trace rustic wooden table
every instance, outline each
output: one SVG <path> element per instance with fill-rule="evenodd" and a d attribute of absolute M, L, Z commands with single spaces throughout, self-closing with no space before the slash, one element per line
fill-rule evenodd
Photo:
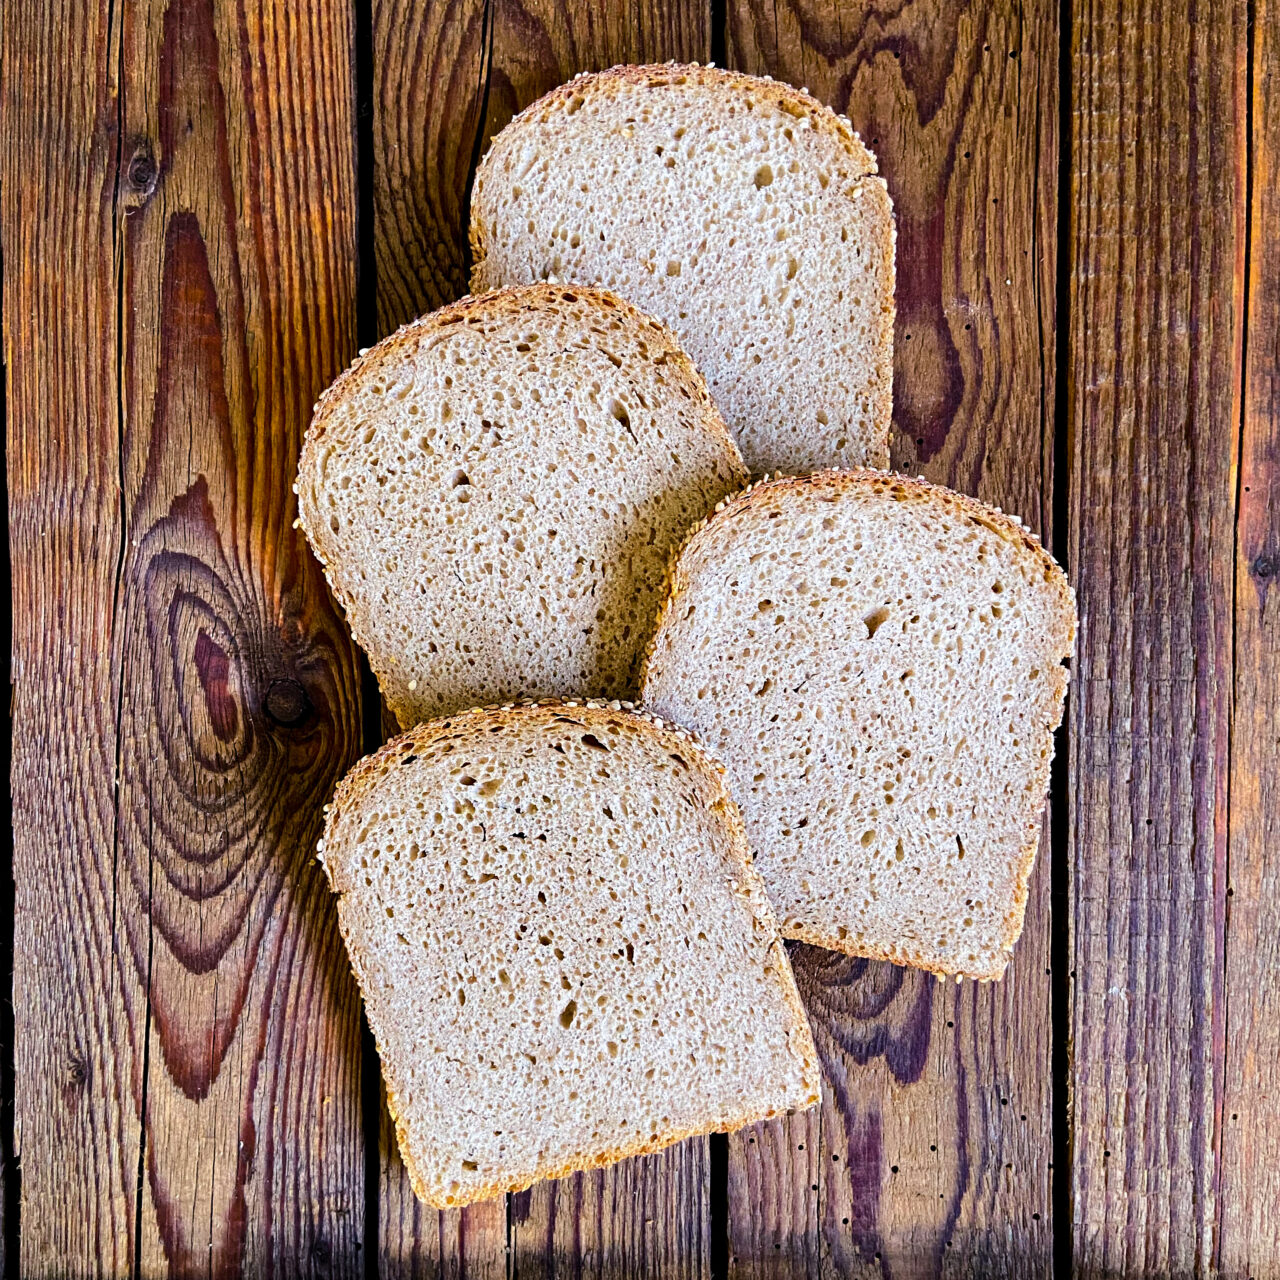
<path fill-rule="evenodd" d="M 0 218 L 12 597 L 13 910 L 0 913 L 13 961 L 12 1007 L 3 1006 L 4 1258 L 13 1275 L 622 1275 L 976 1277 L 1280 1276 L 1280 682 L 1275 581 L 1280 572 L 1280 4 L 1275 0 L 885 0 L 294 0 L 9 0 L 3 6 Z M 578 70 L 631 60 L 710 59 L 801 83 L 851 117 L 878 153 L 898 209 L 897 464 L 1019 512 L 1069 565 L 1083 617 L 1075 679 L 1024 936 L 1003 984 L 961 985 L 800 947 L 793 954 L 826 1069 L 822 1110 L 445 1215 L 415 1205 L 381 1110 L 377 1067 L 312 848 L 334 779 L 383 733 L 377 702 L 293 520 L 290 480 L 312 401 L 361 344 L 466 291 L 466 187 L 487 140 L 521 106 Z"/>

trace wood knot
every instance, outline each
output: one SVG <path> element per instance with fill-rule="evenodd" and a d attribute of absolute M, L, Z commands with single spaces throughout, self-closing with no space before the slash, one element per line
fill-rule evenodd
<path fill-rule="evenodd" d="M 332 1257 L 332 1249 L 327 1239 L 323 1237 L 318 1237 L 312 1241 L 310 1248 L 311 1259 L 322 1265 L 328 1264 Z"/>
<path fill-rule="evenodd" d="M 297 680 L 290 678 L 277 678 L 270 683 L 264 702 L 266 713 L 273 723 L 283 728 L 296 728 L 306 721 L 313 712 L 312 703 L 305 689 Z"/>
<path fill-rule="evenodd" d="M 1277 576 L 1280 572 L 1280 554 L 1263 553 L 1257 556 L 1250 565 L 1250 573 L 1255 578 L 1265 581 Z"/>
<path fill-rule="evenodd" d="M 138 199 L 146 199 L 153 193 L 158 175 L 158 170 L 150 142 L 143 140 L 136 144 L 126 170 L 127 181 L 131 194 Z"/>
<path fill-rule="evenodd" d="M 72 1051 L 68 1056 L 66 1072 L 66 1089 L 75 1092 L 83 1089 L 87 1083 L 89 1074 L 88 1064 L 84 1057 L 77 1051 Z"/>

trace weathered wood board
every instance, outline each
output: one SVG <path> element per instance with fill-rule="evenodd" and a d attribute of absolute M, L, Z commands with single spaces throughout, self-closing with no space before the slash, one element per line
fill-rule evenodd
<path fill-rule="evenodd" d="M 359 1274 L 364 1191 L 359 1104 L 358 1000 L 313 853 L 323 801 L 358 749 L 358 688 L 353 650 L 293 519 L 289 488 L 310 404 L 354 348 L 355 193 L 351 130 L 349 10 L 323 2 L 302 9 L 178 0 L 165 3 L 7 6 L 4 21 L 5 132 L 2 213 L 13 607 L 16 1146 L 21 1158 L 21 1263 L 24 1274 L 254 1274 L 306 1265 Z"/>
<path fill-rule="evenodd" d="M 728 50 L 731 65 L 799 83 L 848 116 L 877 155 L 893 196 L 898 229 L 893 465 L 1002 505 L 1052 539 L 1058 50 L 1056 7 L 932 3 L 879 7 L 729 3 Z M 922 974 L 800 947 L 792 953 L 827 1076 L 822 1112 L 733 1137 L 729 1157 L 730 1271 L 735 1274 L 1047 1276 L 1053 1255 L 1051 1082 L 1050 874 L 1046 826 L 1022 941 L 1001 985 L 945 984 Z"/>
<path fill-rule="evenodd" d="M 1014 0 L 564 0 L 115 0 L 0 7 L 0 263 L 12 603 L 13 1018 L 0 1012 L 0 1130 L 13 1104 L 0 1238 L 7 1275 L 712 1276 L 1268 1276 L 1280 1270 L 1280 988 L 1277 973 L 1280 706 L 1274 585 L 1280 571 L 1280 4 Z M 293 521 L 292 469 L 315 395 L 366 341 L 466 291 L 468 184 L 489 139 L 518 109 L 575 72 L 616 62 L 708 59 L 794 81 L 849 115 L 880 157 L 899 217 L 894 464 L 1018 512 L 1067 560 L 1082 610 L 1062 783 L 1047 821 L 1023 939 L 1003 984 L 960 986 L 799 946 L 792 953 L 824 1063 L 822 1110 L 443 1215 L 414 1202 L 387 1124 L 363 1113 L 359 1004 L 312 850 L 333 781 L 381 736 L 351 643 Z"/>

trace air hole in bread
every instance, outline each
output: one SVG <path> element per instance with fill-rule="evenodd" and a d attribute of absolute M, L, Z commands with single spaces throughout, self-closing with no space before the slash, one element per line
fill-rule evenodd
<path fill-rule="evenodd" d="M 883 606 L 865 614 L 862 620 L 867 630 L 867 639 L 873 638 L 878 630 L 888 618 L 889 610 Z"/>

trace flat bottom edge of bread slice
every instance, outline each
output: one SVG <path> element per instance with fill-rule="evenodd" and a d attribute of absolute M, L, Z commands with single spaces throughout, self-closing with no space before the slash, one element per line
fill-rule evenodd
<path fill-rule="evenodd" d="M 1031 874 L 1034 869 L 1040 842 L 1040 824 L 1038 819 L 1022 849 L 1014 873 L 1013 896 L 1006 916 L 999 952 L 982 960 L 960 963 L 949 963 L 939 959 L 936 953 L 910 944 L 888 945 L 852 938 L 817 923 L 779 920 L 779 932 L 783 938 L 858 958 L 880 961 L 921 970 L 940 978 L 969 979 L 981 982 L 1000 981 L 1006 972 L 1015 946 L 1023 930 Z"/>
<path fill-rule="evenodd" d="M 908 946 L 879 946 L 873 943 L 859 943 L 818 927 L 799 924 L 780 925 L 781 935 L 788 940 L 839 953 L 850 957 L 884 962 L 921 970 L 940 978 L 970 979 L 981 982 L 1000 981 L 1006 972 L 1011 954 L 1012 942 L 999 964 L 951 966 L 941 962 L 931 953 Z M 1021 928 L 1012 935 L 1015 941 Z"/>
<path fill-rule="evenodd" d="M 771 1107 L 757 1106 L 709 1117 L 701 1124 L 665 1131 L 648 1139 L 608 1148 L 582 1150 L 559 1162 L 516 1171 L 448 1196 L 434 1194 L 429 1182 L 418 1170 L 410 1142 L 401 1122 L 396 1098 L 388 1086 L 386 1090 L 387 1109 L 395 1127 L 398 1149 L 415 1198 L 431 1208 L 445 1211 L 487 1201 L 506 1194 L 524 1191 L 540 1182 L 605 1168 L 627 1159 L 658 1153 L 689 1139 L 720 1133 L 732 1133 L 751 1125 L 787 1114 L 811 1110 L 821 1101 L 817 1082 L 805 1096 Z M 781 951 L 782 943 L 774 944 Z"/>

